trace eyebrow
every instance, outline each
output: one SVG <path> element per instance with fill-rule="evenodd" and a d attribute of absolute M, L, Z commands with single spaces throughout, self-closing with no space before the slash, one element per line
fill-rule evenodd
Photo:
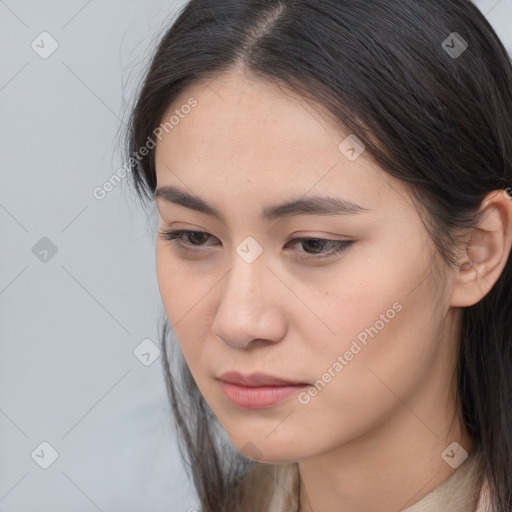
<path fill-rule="evenodd" d="M 268 221 L 289 217 L 307 215 L 352 215 L 372 211 L 372 210 L 342 198 L 327 196 L 309 196 L 265 208 L 262 211 L 262 218 Z M 159 198 L 166 202 L 178 205 L 209 215 L 213 216 L 225 223 L 225 219 L 221 213 L 216 207 L 197 196 L 189 194 L 184 191 L 172 186 L 162 186 L 157 189 L 154 196 L 155 200 Z"/>

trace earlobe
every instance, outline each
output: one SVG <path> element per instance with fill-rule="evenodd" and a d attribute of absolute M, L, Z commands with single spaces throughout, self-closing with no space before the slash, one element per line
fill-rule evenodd
<path fill-rule="evenodd" d="M 451 301 L 451 305 L 455 307 L 466 307 L 476 304 L 488 293 L 498 280 L 510 256 L 512 241 L 512 201 L 509 196 L 501 191 L 493 191 L 487 195 L 482 204 L 483 217 L 479 224 L 471 231 L 466 248 L 459 261 L 459 267 L 456 271 Z"/>

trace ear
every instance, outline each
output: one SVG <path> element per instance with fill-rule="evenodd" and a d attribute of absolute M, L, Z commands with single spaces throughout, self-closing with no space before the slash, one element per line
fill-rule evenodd
<path fill-rule="evenodd" d="M 450 305 L 456 307 L 465 307 L 473 305 L 480 301 L 490 290 L 499 278 L 509 258 L 512 244 L 512 197 L 508 194 L 507 190 L 495 190 L 486 195 L 479 209 L 483 212 L 482 220 L 470 233 L 465 250 L 459 259 L 459 267 L 455 275 L 453 283 L 453 290 Z"/>

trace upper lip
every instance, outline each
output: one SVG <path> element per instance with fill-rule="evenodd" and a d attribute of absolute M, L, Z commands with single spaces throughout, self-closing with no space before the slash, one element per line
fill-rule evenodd
<path fill-rule="evenodd" d="M 253 373 L 248 375 L 244 375 L 239 372 L 234 371 L 230 371 L 219 376 L 218 379 L 229 383 L 236 384 L 248 387 L 269 386 L 280 386 L 301 385 L 305 385 L 306 383 L 283 379 L 272 375 L 260 373 Z"/>

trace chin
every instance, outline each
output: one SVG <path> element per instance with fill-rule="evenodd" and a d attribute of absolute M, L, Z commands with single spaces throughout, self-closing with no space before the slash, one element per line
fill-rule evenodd
<path fill-rule="evenodd" d="M 255 462 L 259 463 L 268 464 L 282 464 L 295 463 L 298 459 L 294 453 L 283 453 L 279 451 L 274 451 L 276 452 L 270 450 L 260 455 L 255 455 L 254 452 L 244 453 L 245 448 L 243 446 L 240 451 L 244 456 L 250 459 Z"/>
<path fill-rule="evenodd" d="M 297 451 L 297 445 L 291 437 L 289 439 L 289 447 L 281 440 L 276 439 L 275 441 L 258 437 L 251 438 L 245 435 L 243 441 L 235 440 L 237 442 L 232 441 L 235 447 L 241 454 L 255 462 L 270 464 L 284 464 L 296 462 L 300 459 L 304 458 L 305 454 L 303 450 Z"/>

